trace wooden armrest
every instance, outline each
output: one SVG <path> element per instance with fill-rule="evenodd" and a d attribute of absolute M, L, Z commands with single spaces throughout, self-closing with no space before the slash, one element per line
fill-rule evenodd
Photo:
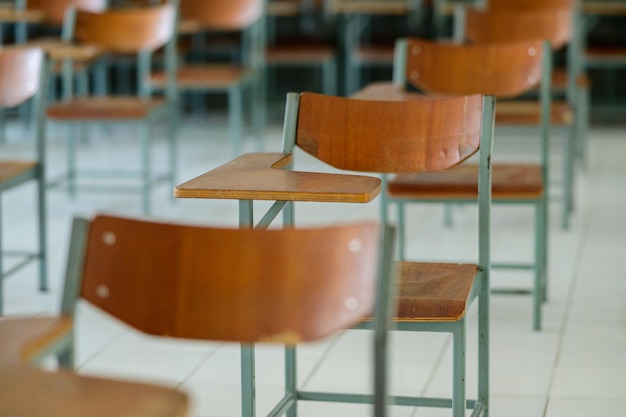
<path fill-rule="evenodd" d="M 8 416 L 51 417 L 127 417 L 181 417 L 187 415 L 188 399 L 182 392 L 169 388 L 152 385 L 81 376 L 68 372 L 47 372 L 22 366 L 0 366 L 0 414 Z"/>
<path fill-rule="evenodd" d="M 0 23 L 38 23 L 44 20 L 44 14 L 37 10 L 27 10 L 17 9 L 10 7 L 0 7 Z"/>
<path fill-rule="evenodd" d="M 255 153 L 244 155 L 213 170 L 175 187 L 174 196 L 180 198 L 228 199 L 245 200 L 309 201 L 324 202 L 368 202 L 377 196 L 381 189 L 381 179 L 366 176 L 281 170 L 292 161 L 292 154 L 272 153 Z"/>
<path fill-rule="evenodd" d="M 39 39 L 34 39 L 25 43 L 24 45 L 39 47 L 44 50 L 50 59 L 55 60 L 71 59 L 77 61 L 89 61 L 98 58 L 106 52 L 94 45 L 77 45 L 66 42 L 58 38 L 41 38 Z"/>
<path fill-rule="evenodd" d="M 73 321 L 71 317 L 65 317 L 44 317 L 10 318 L 0 320 L 0 364 L 5 364 L 32 363 L 51 351 L 51 349 L 68 337 L 71 332 L 73 325 Z"/>

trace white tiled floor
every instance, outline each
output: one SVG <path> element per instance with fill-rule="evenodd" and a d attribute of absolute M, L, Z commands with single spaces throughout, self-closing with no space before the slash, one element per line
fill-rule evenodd
<path fill-rule="evenodd" d="M 626 150 L 626 130 L 622 127 L 594 127 L 590 134 L 590 169 L 581 175 L 577 187 L 577 208 L 570 231 L 560 229 L 558 201 L 552 202 L 550 234 L 550 298 L 544 308 L 544 331 L 532 332 L 529 297 L 497 296 L 492 297 L 492 416 L 517 417 L 612 417 L 625 414 L 626 396 L 626 286 L 620 261 L 626 252 L 626 221 L 622 215 L 626 206 L 626 164 L 622 161 Z M 237 346 L 223 344 L 154 340 L 132 332 L 83 303 L 78 312 L 78 358 L 79 372 L 150 381 L 181 387 L 193 397 L 193 417 L 234 416 L 239 414 L 238 396 L 239 370 Z M 62 191 L 49 191 L 49 238 L 51 291 L 43 295 L 35 291 L 35 267 L 28 267 L 5 283 L 7 313 L 35 315 L 57 312 L 71 216 L 102 211 L 138 215 L 139 199 L 131 195 L 83 194 L 71 201 Z M 369 334 L 363 331 L 349 331 L 335 338 L 300 349 L 299 383 L 311 389 L 343 389 L 356 392 L 367 390 Z M 392 384 L 395 393 L 444 394 L 450 392 L 450 339 L 447 335 L 401 333 L 393 336 Z M 415 220 L 410 225 L 409 253 L 425 258 L 470 259 L 474 254 L 474 208 L 455 208 L 455 227 L 445 229 L 440 207 L 419 207 L 410 211 Z M 189 179 L 230 159 L 223 117 L 210 114 L 206 119 L 187 119 L 180 133 L 181 158 L 180 181 Z M 218 225 L 237 225 L 237 203 L 229 201 L 172 200 L 170 187 L 164 185 L 153 192 L 154 217 Z M 495 207 L 493 218 L 493 258 L 529 259 L 532 217 L 531 210 Z M 131 166 L 139 159 L 132 128 L 111 131 L 98 128 L 96 134 L 80 145 L 80 162 L 91 166 L 110 163 Z M 6 243 L 24 247 L 33 243 L 32 186 L 5 194 L 3 231 Z M 378 204 L 363 205 L 335 204 L 301 204 L 296 211 L 298 224 L 319 224 L 378 217 Z M 258 410 L 260 416 L 281 393 L 282 356 L 278 347 L 258 348 Z M 364 405 L 302 404 L 301 416 L 339 416 L 366 415 L 370 412 Z M 50 125 L 49 144 L 49 176 L 61 173 L 64 159 L 62 144 L 63 128 Z M 1 155 L 26 155 L 31 144 L 24 140 L 24 129 L 11 124 L 8 144 L 0 146 Z M 448 415 L 446 411 L 395 407 L 392 414 L 399 417 Z M 279 150 L 280 122 L 269 126 L 266 150 Z M 527 274 L 494 273 L 494 283 L 529 282 Z M 301 169 L 324 168 L 300 152 L 296 158 Z M 502 153 L 520 154 L 513 141 L 506 138 L 513 135 L 502 134 Z M 468 371 L 470 393 L 475 391 L 475 363 L 470 363 Z M 475 336 L 469 331 L 469 359 L 475 351 Z M 155 159 L 163 160 L 164 145 L 157 141 Z M 558 166 L 558 147 L 554 147 L 555 161 Z"/>

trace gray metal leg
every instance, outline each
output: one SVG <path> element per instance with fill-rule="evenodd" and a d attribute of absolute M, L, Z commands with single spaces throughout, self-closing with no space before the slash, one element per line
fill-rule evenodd
<path fill-rule="evenodd" d="M 335 58 L 334 58 L 322 64 L 322 79 L 323 84 L 322 91 L 327 95 L 337 95 L 337 63 Z"/>
<path fill-rule="evenodd" d="M 489 411 L 489 391 L 490 389 L 489 378 L 490 332 L 489 323 L 490 311 L 489 293 L 490 289 L 488 285 L 485 285 L 486 289 L 481 287 L 478 299 L 478 380 L 478 400 L 485 404 L 485 412 L 482 417 L 488 417 Z M 489 277 L 482 282 L 489 282 Z M 483 274 L 488 272 L 482 271 Z"/>
<path fill-rule="evenodd" d="M 65 350 L 57 354 L 57 359 L 59 368 L 74 370 L 75 368 L 75 336 L 73 330 L 70 336 L 70 342 Z"/>
<path fill-rule="evenodd" d="M 151 176 L 150 140 L 150 129 L 149 122 L 143 122 L 141 125 L 141 150 L 142 194 L 142 211 L 144 215 L 149 216 L 151 211 L 150 204 Z"/>
<path fill-rule="evenodd" d="M 295 347 L 285 347 L 285 389 L 286 395 L 295 394 L 297 390 L 297 353 Z M 291 407 L 290 407 L 286 414 L 289 417 L 297 417 L 297 404 Z"/>
<path fill-rule="evenodd" d="M 577 137 L 576 124 L 575 120 L 567 130 L 567 136 L 565 140 L 564 164 L 563 185 L 564 190 L 563 201 L 562 224 L 563 229 L 568 229 L 570 224 L 570 218 L 572 214 L 574 206 L 574 200 L 575 174 L 574 170 L 575 160 L 575 142 Z"/>
<path fill-rule="evenodd" d="M 406 260 L 406 227 L 405 210 L 405 206 L 404 202 L 397 201 L 397 207 L 398 239 L 398 252 L 399 260 L 403 261 Z"/>
<path fill-rule="evenodd" d="M 46 195 L 45 189 L 46 187 L 43 169 L 43 161 L 40 161 L 38 182 L 37 185 L 37 201 L 39 245 L 39 291 L 48 291 L 47 272 L 47 224 Z"/>
<path fill-rule="evenodd" d="M 168 125 L 168 134 L 169 160 L 169 178 L 172 188 L 177 185 L 178 161 L 178 140 L 177 135 L 180 119 L 179 110 L 175 105 L 170 110 L 170 119 Z"/>
<path fill-rule="evenodd" d="M 76 195 L 76 144 L 77 128 L 76 124 L 70 122 L 68 126 L 68 137 L 66 149 L 67 157 L 67 177 L 68 195 L 73 199 Z"/>
<path fill-rule="evenodd" d="M 243 151 L 242 134 L 243 113 L 242 106 L 243 106 L 242 91 L 240 86 L 230 88 L 228 102 L 229 111 L 229 126 L 233 156 L 234 157 L 241 155 Z"/>
<path fill-rule="evenodd" d="M 245 345 L 241 344 L 241 378 L 242 390 L 241 394 L 242 408 L 242 417 L 254 417 L 255 415 L 255 350 L 253 345 Z"/>
<path fill-rule="evenodd" d="M 535 239 L 534 270 L 534 290 L 532 291 L 533 305 L 533 330 L 540 330 L 542 320 L 541 315 L 541 311 L 544 295 L 544 251 L 545 251 L 543 235 L 545 226 L 543 217 L 544 213 L 543 205 L 540 200 L 535 207 Z"/>
<path fill-rule="evenodd" d="M 465 390 L 466 372 L 466 329 L 465 320 L 461 319 L 453 334 L 453 364 L 452 417 L 464 417 L 466 408 L 466 394 Z"/>
<path fill-rule="evenodd" d="M 266 116 L 265 111 L 267 99 L 266 96 L 266 87 L 264 82 L 265 78 L 264 74 L 265 70 L 260 70 L 260 73 L 257 78 L 253 80 L 251 88 L 253 96 L 251 101 L 253 106 L 252 111 L 254 136 L 256 140 L 256 151 L 261 153 L 264 149 L 265 129 Z"/>

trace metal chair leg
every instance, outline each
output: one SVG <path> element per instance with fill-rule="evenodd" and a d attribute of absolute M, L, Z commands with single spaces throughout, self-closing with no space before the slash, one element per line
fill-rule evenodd
<path fill-rule="evenodd" d="M 295 347 L 285 347 L 285 391 L 286 395 L 295 394 L 297 390 L 297 353 Z M 287 417 L 297 417 L 297 405 L 295 405 L 286 412 Z"/>
<path fill-rule="evenodd" d="M 67 180 L 68 194 L 70 198 L 75 198 L 76 194 L 76 138 L 77 134 L 76 133 L 77 127 L 74 123 L 70 123 L 68 127 L 68 138 L 66 146 L 67 164 L 67 172 L 66 176 Z"/>
<path fill-rule="evenodd" d="M 466 327 L 465 320 L 463 319 L 458 322 L 458 326 L 453 333 L 453 374 L 452 405 L 452 417 L 464 417 L 466 410 L 466 394 L 465 390 L 466 370 Z"/>
<path fill-rule="evenodd" d="M 243 107 L 242 91 L 240 86 L 230 88 L 228 96 L 229 127 L 231 140 L 232 152 L 234 157 L 241 155 L 243 151 L 242 134 L 243 112 L 242 105 Z"/>
<path fill-rule="evenodd" d="M 150 140 L 150 129 L 149 122 L 141 123 L 141 150 L 142 184 L 142 211 L 145 216 L 150 215 L 151 208 L 150 203 L 151 175 Z"/>
<path fill-rule="evenodd" d="M 255 350 L 253 345 L 245 345 L 241 344 L 241 389 L 242 417 L 255 417 Z"/>
<path fill-rule="evenodd" d="M 39 290 L 43 292 L 48 290 L 47 269 L 47 221 L 46 198 L 44 173 L 41 164 L 39 167 L 39 176 L 37 186 L 37 198 L 38 202 L 37 206 L 38 216 L 39 267 Z"/>

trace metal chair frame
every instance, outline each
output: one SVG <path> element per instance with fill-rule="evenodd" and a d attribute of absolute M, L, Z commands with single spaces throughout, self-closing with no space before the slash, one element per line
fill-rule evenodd
<path fill-rule="evenodd" d="M 98 117 L 92 119 L 80 118 L 73 120 L 67 118 L 59 119 L 70 124 L 70 129 L 67 140 L 66 151 L 68 167 L 64 180 L 51 182 L 51 186 L 67 183 L 68 194 L 74 198 L 79 189 L 85 191 L 122 192 L 135 192 L 137 187 L 105 185 L 98 187 L 94 185 L 79 187 L 76 182 L 78 176 L 97 178 L 101 177 L 118 178 L 138 178 L 141 183 L 139 187 L 142 201 L 141 208 L 143 214 L 147 215 L 151 213 L 150 193 L 153 185 L 166 181 L 172 184 L 176 184 L 177 161 L 178 157 L 177 152 L 176 134 L 178 122 L 178 98 L 174 80 L 176 48 L 175 36 L 173 35 L 164 46 L 168 87 L 164 90 L 165 103 L 151 111 L 147 118 L 139 120 L 115 119 L 107 118 L 106 122 L 121 124 L 131 123 L 140 127 L 140 172 L 117 170 L 94 170 L 84 169 L 78 170 L 76 160 L 76 124 L 80 129 L 81 137 L 87 124 L 101 123 L 105 120 Z M 167 172 L 159 174 L 152 173 L 151 160 L 151 124 L 161 118 L 167 118 L 168 166 Z M 143 99 L 150 99 L 151 93 L 147 81 L 152 65 L 153 50 L 138 51 L 136 60 L 138 89 L 137 96 Z M 62 63 L 62 101 L 70 101 L 76 96 L 83 96 L 86 92 L 82 89 L 75 94 L 73 82 L 74 78 L 74 67 L 72 59 L 64 59 Z M 62 36 L 63 40 L 73 43 L 76 14 L 76 8 L 71 8 L 66 15 Z M 177 11 L 179 0 L 167 0 Z M 106 62 L 106 57 L 93 64 L 100 67 Z"/>
<path fill-rule="evenodd" d="M 24 101 L 33 103 L 32 121 L 33 120 L 35 151 L 35 164 L 31 169 L 9 179 L 0 181 L 0 200 L 4 193 L 31 180 L 37 181 L 36 202 L 37 209 L 38 247 L 36 252 L 26 251 L 4 250 L 2 243 L 2 226 L 0 225 L 0 315 L 3 314 L 4 307 L 3 280 L 33 261 L 39 260 L 38 283 L 39 291 L 47 291 L 48 287 L 47 262 L 46 200 L 45 189 L 45 107 L 47 80 L 47 63 L 42 51 L 41 66 L 39 73 L 39 83 L 37 91 L 31 98 Z M 9 269 L 4 269 L 3 262 L 4 257 L 16 257 L 21 260 Z M 1 200 L 0 202 L 0 213 L 1 215 Z M 1 224 L 2 220 L 0 215 Z"/>
<path fill-rule="evenodd" d="M 492 203 L 498 205 L 531 205 L 534 210 L 534 258 L 532 263 L 491 262 L 491 268 L 496 269 L 527 270 L 533 270 L 533 290 L 514 289 L 510 290 L 500 289 L 491 289 L 495 293 L 532 293 L 533 299 L 533 311 L 532 325 L 534 330 L 540 330 L 542 323 L 542 304 L 547 299 L 548 263 L 548 231 L 549 227 L 547 186 L 549 175 L 549 120 L 550 120 L 552 53 L 548 42 L 543 42 L 542 56 L 548 58 L 543 60 L 540 90 L 540 98 L 542 110 L 540 132 L 540 141 L 539 148 L 544 190 L 538 198 L 530 199 L 510 199 L 496 198 L 492 199 Z M 383 192 L 381 212 L 381 217 L 386 220 L 389 215 L 389 206 L 395 204 L 397 208 L 398 230 L 399 241 L 398 250 L 400 259 L 406 259 L 405 236 L 405 205 L 417 203 L 440 204 L 475 204 L 476 200 L 439 198 L 435 197 L 428 199 L 416 199 L 393 197 Z M 402 87 L 406 86 L 406 66 L 408 50 L 406 38 L 397 40 L 394 70 L 394 84 Z M 388 178 L 383 176 L 386 190 Z"/>
<path fill-rule="evenodd" d="M 467 408 L 473 409 L 472 417 L 488 416 L 489 388 L 489 298 L 490 252 L 491 156 L 493 137 L 494 109 L 494 98 L 486 95 L 483 99 L 482 129 L 480 138 L 479 207 L 479 248 L 478 271 L 470 294 L 468 303 L 476 299 L 478 304 L 478 331 L 479 335 L 478 350 L 478 398 L 474 400 L 467 400 L 465 389 L 465 371 L 466 321 L 465 316 L 455 321 L 448 322 L 424 321 L 423 322 L 395 320 L 395 328 L 400 331 L 446 332 L 453 334 L 453 389 L 452 398 L 445 398 L 390 396 L 390 403 L 398 405 L 451 408 L 454 417 L 464 416 Z M 359 403 L 372 403 L 372 395 L 302 391 L 298 389 L 296 381 L 296 351 L 292 348 L 287 348 L 285 357 L 286 383 L 286 392 L 296 400 Z M 255 224 L 253 201 L 240 197 L 239 202 L 239 218 L 240 228 L 267 228 L 281 212 L 284 226 L 290 227 L 294 226 L 294 200 L 287 201 L 281 200 L 276 201 Z M 254 417 L 255 404 L 254 381 L 254 346 L 242 346 L 241 357 L 243 417 Z M 288 93 L 284 122 L 282 154 L 292 155 L 296 146 L 296 134 L 298 121 L 300 94 Z M 273 417 L 285 412 L 285 407 L 277 407 L 269 415 Z M 355 328 L 370 328 L 369 324 L 365 322 Z M 283 168 L 293 170 L 293 161 Z M 297 411 L 293 410 L 288 416 L 295 416 Z"/>

